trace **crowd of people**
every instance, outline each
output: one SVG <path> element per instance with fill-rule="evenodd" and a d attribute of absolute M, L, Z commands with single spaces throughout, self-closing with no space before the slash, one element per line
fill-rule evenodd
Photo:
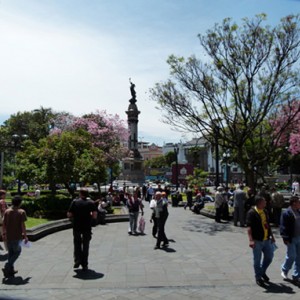
<path fill-rule="evenodd" d="M 289 202 L 289 207 L 282 212 L 285 203 L 283 195 L 274 188 L 269 191 L 264 185 L 256 194 L 252 189 L 247 189 L 241 184 L 234 190 L 227 189 L 221 186 L 217 187 L 215 194 L 215 221 L 229 220 L 229 207 L 233 206 L 233 226 L 247 227 L 249 243 L 253 253 L 253 262 L 255 278 L 258 285 L 263 286 L 271 281 L 266 272 L 273 259 L 275 246 L 275 238 L 272 231 L 271 222 L 273 227 L 280 226 L 280 233 L 286 248 L 286 256 L 281 268 L 281 276 L 287 280 L 289 271 L 293 269 L 292 280 L 300 284 L 300 201 L 298 195 L 294 193 Z M 92 236 L 92 227 L 98 223 L 97 219 L 101 213 L 105 214 L 108 207 L 121 202 L 128 208 L 129 218 L 128 235 L 144 234 L 143 218 L 146 201 L 151 212 L 150 222 L 152 226 L 151 233 L 155 240 L 154 250 L 169 247 L 169 240 L 165 231 L 165 227 L 169 214 L 170 190 L 163 188 L 159 185 L 156 189 L 149 185 L 142 188 L 137 187 L 131 190 L 124 190 L 116 194 L 109 192 L 105 197 L 95 201 L 90 199 L 88 189 L 79 190 L 79 197 L 73 200 L 68 210 L 67 215 L 73 223 L 74 268 L 88 269 L 89 246 Z M 25 224 L 26 218 L 26 212 L 21 208 L 22 198 L 18 196 L 13 197 L 11 206 L 9 208 L 6 202 L 6 194 L 5 190 L 0 190 L 0 231 L 3 242 L 2 250 L 8 251 L 8 258 L 2 270 L 5 277 L 13 276 L 17 271 L 13 266 L 21 253 L 21 241 L 28 243 Z M 191 187 L 186 187 L 186 201 L 183 209 L 188 208 L 193 211 L 201 204 L 200 210 L 204 207 L 205 190 Z M 183 196 L 180 192 L 176 190 L 175 197 Z"/>

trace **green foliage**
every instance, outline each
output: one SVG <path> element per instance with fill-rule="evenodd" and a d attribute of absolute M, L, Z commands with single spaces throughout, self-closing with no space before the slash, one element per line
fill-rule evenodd
<path fill-rule="evenodd" d="M 193 175 L 191 175 L 187 176 L 187 181 L 189 186 L 193 186 L 202 187 L 204 186 L 207 178 L 209 174 L 209 173 L 202 170 L 203 169 L 195 168 L 194 171 Z"/>
<path fill-rule="evenodd" d="M 173 162 L 175 162 L 176 158 L 176 156 L 174 152 L 172 151 L 170 152 L 167 153 L 167 154 L 156 157 L 153 158 L 146 161 L 145 162 L 145 167 L 155 168 L 159 168 L 170 167 Z"/>
<path fill-rule="evenodd" d="M 298 60 L 300 56 L 300 38 L 299 27 L 300 15 L 293 15 L 283 18 L 280 23 L 272 28 L 265 24 L 266 15 L 260 14 L 251 19 L 245 18 L 239 26 L 229 18 L 224 19 L 221 23 L 216 25 L 204 34 L 199 35 L 200 44 L 206 55 L 205 61 L 198 60 L 194 54 L 187 59 L 171 55 L 167 61 L 170 67 L 170 79 L 163 83 L 156 84 L 151 91 L 152 97 L 164 114 L 162 120 L 178 130 L 202 136 L 212 145 L 217 141 L 226 150 L 230 150 L 234 155 L 235 161 L 244 169 L 249 186 L 254 187 L 258 175 L 262 176 L 269 171 L 265 163 L 267 156 L 272 164 L 277 158 L 279 153 L 274 153 L 274 145 L 288 124 L 294 120 L 291 116 L 275 133 L 269 125 L 269 121 L 280 115 L 282 106 L 290 107 L 299 94 L 300 76 Z M 255 174 L 254 167 L 262 166 L 259 174 Z"/>
<path fill-rule="evenodd" d="M 22 207 L 26 212 L 28 216 L 33 217 L 38 217 L 42 216 L 51 219 L 57 219 L 66 218 L 66 214 L 72 200 L 70 196 L 68 196 L 61 194 L 52 195 L 51 193 L 47 195 L 43 195 L 38 199 L 28 196 L 24 195 L 23 198 Z"/>

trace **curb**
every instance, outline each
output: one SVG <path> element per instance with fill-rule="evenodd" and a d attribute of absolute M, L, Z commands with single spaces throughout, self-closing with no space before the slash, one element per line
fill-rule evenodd
<path fill-rule="evenodd" d="M 70 220 L 68 218 L 55 221 L 51 221 L 41 225 L 36 226 L 32 228 L 26 230 L 28 239 L 31 241 L 36 241 L 48 235 L 59 231 L 68 229 L 72 228 L 72 224 Z M 128 214 L 124 214 L 118 215 L 108 214 L 105 219 L 106 223 L 123 222 L 129 221 L 129 216 Z"/>

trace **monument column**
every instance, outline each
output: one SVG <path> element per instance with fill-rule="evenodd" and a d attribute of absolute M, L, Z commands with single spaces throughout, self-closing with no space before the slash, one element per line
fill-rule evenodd
<path fill-rule="evenodd" d="M 140 113 L 138 109 L 136 104 L 137 100 L 136 97 L 135 84 L 130 81 L 130 86 L 131 98 L 129 101 L 130 103 L 127 111 L 126 112 L 127 116 L 128 128 L 129 132 L 128 145 L 129 154 L 123 161 L 123 169 L 122 171 L 124 180 L 128 180 L 134 183 L 141 185 L 144 181 L 143 159 L 138 149 L 138 117 Z"/>

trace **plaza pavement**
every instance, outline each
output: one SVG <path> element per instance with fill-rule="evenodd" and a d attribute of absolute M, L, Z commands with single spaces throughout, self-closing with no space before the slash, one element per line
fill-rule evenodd
<path fill-rule="evenodd" d="M 256 285 L 254 280 L 251 250 L 248 246 L 248 242 L 245 228 L 235 227 L 231 223 L 225 224 L 218 224 L 212 219 L 186 211 L 181 207 L 169 208 L 170 215 L 166 225 L 166 232 L 171 244 L 166 250 L 153 250 L 156 240 L 151 236 L 150 211 L 146 202 L 145 212 L 146 224 L 146 235 L 131 236 L 127 235 L 127 222 L 117 223 L 111 223 L 104 226 L 100 225 L 93 229 L 93 236 L 90 249 L 89 266 L 91 270 L 85 273 L 80 270 L 73 270 L 72 254 L 73 250 L 71 229 L 58 232 L 47 236 L 33 243 L 31 248 L 23 250 L 22 254 L 16 264 L 16 269 L 20 270 L 15 278 L 2 281 L 0 289 L 0 299 L 28 300 L 59 299 L 66 300 L 87 299 L 144 299 L 148 300 L 163 299 L 264 299 L 299 299 L 300 289 L 292 283 L 283 281 L 280 276 L 280 265 L 284 256 L 285 248 L 276 231 L 278 249 L 268 274 L 272 282 L 266 289 Z M 0 255 L 1 265 L 5 257 Z"/>

